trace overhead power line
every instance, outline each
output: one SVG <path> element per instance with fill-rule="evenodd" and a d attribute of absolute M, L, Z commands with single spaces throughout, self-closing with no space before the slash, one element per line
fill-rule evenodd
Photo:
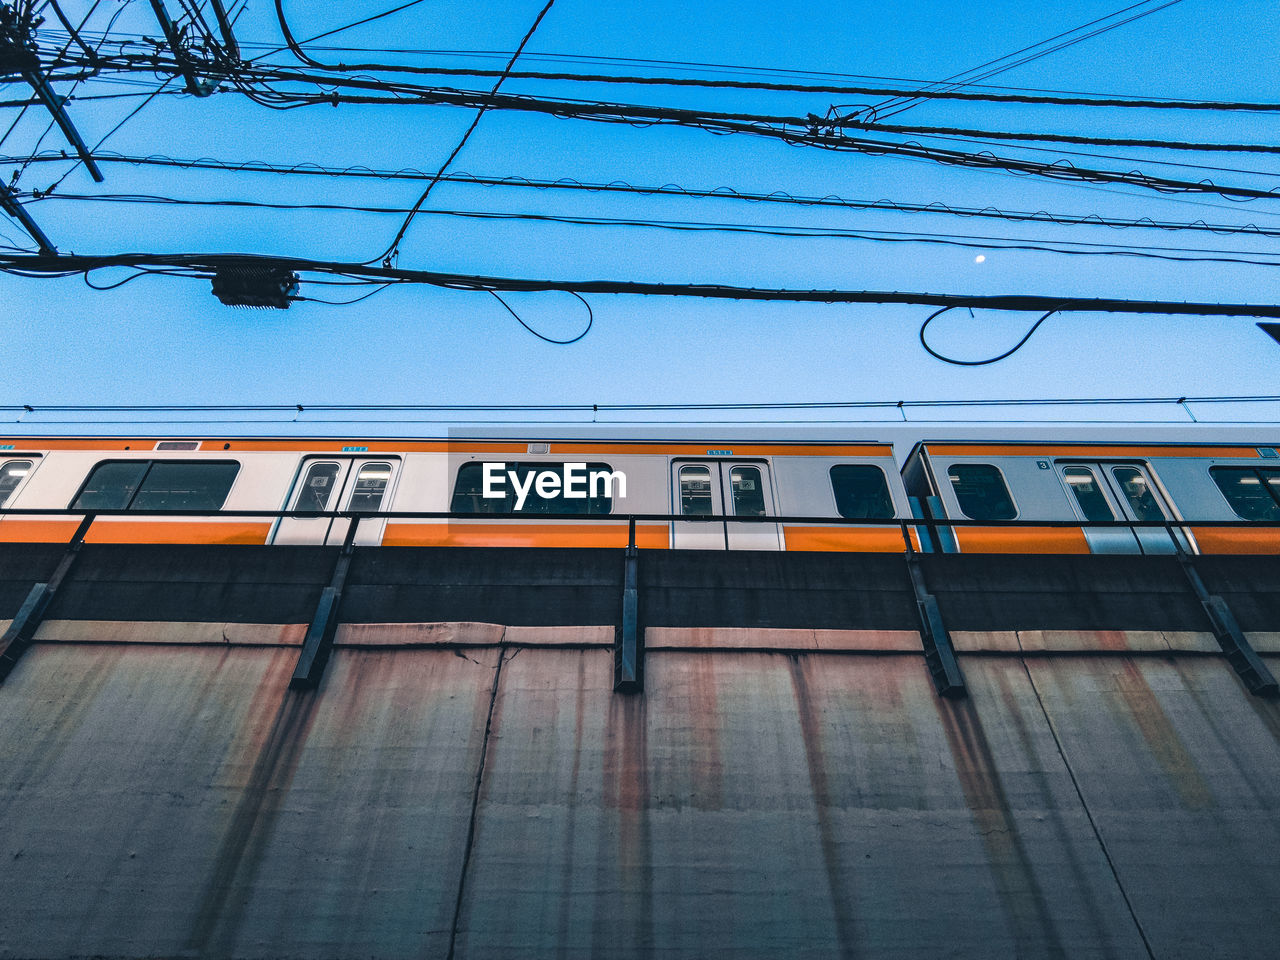
<path fill-rule="evenodd" d="M 1280 153 L 1280 146 L 1262 143 L 1233 143 L 1143 138 L 1108 137 L 1033 131 L 1001 131 L 978 128 L 885 124 L 868 117 L 861 111 L 843 114 L 834 106 L 827 116 L 731 113 L 606 101 L 546 98 L 525 95 L 497 97 L 497 83 L 488 93 L 368 78 L 308 74 L 285 68 L 244 67 L 236 72 L 239 77 L 257 82 L 278 81 L 379 92 L 391 95 L 371 100 L 328 92 L 307 93 L 272 90 L 272 96 L 298 104 L 383 103 L 406 105 L 452 105 L 491 109 L 516 109 L 584 119 L 604 119 L 608 113 L 624 119 L 697 125 L 727 121 L 819 132 L 835 138 L 848 130 L 876 133 L 930 135 L 1018 141 L 1048 142 L 1190 151 Z M 151 55 L 100 59 L 102 71 L 181 73 L 188 64 Z M 74 74 L 56 77 L 67 80 L 82 75 Z M 496 71 L 500 82 L 505 74 Z"/>
<path fill-rule="evenodd" d="M 845 131 L 852 129 L 872 132 L 908 135 L 962 137 L 1001 141 L 1023 141 L 1190 151 L 1225 152 L 1244 152 L 1280 154 L 1280 145 L 1255 143 L 1225 143 L 1182 141 L 1148 138 L 1126 138 L 1034 132 L 1013 132 L 938 126 L 921 126 L 890 124 L 871 121 L 863 122 L 852 116 L 834 117 L 829 121 L 833 128 Z"/>
<path fill-rule="evenodd" d="M 143 273 L 211 278 L 222 269 L 266 267 L 340 277 L 370 283 L 414 283 L 466 291 L 529 292 L 557 291 L 580 294 L 610 294 L 821 303 L 908 304 L 1031 312 L 1084 312 L 1280 318 L 1280 304 L 1221 303 L 1034 295 L 981 295 L 839 289 L 752 288 L 720 284 L 673 283 L 605 280 L 574 280 L 498 277 L 417 270 L 381 265 L 244 254 L 189 254 L 47 255 L 0 253 L 0 270 L 24 277 L 70 277 L 112 267 L 133 268 Z"/>
<path fill-rule="evenodd" d="M 1167 0 L 1159 6 L 1137 12 L 1122 20 L 1106 23 L 1106 21 L 1143 6 L 1148 0 L 1140 1 L 1034 44 L 1025 47 L 949 78 L 942 84 L 943 89 L 950 90 L 995 76 L 1098 36 L 1177 4 L 1182 0 Z M 921 102 L 921 98 L 913 97 L 902 101 L 880 104 L 871 108 L 873 113 L 890 116 L 906 111 Z M 1097 27 L 1090 32 L 1080 33 L 1090 27 Z"/>
<path fill-rule="evenodd" d="M 439 182 L 504 188 L 665 196 L 793 206 L 839 208 L 939 215 L 1013 222 L 1038 222 L 1059 225 L 1094 226 L 1118 229 L 1143 229 L 1280 237 L 1280 226 L 1272 228 L 1250 223 L 1241 224 L 1106 217 L 1095 214 L 1067 214 L 1042 211 L 1012 211 L 991 207 L 968 207 L 940 202 L 915 203 L 885 199 L 869 200 L 851 199 L 832 195 L 820 196 L 793 195 L 781 190 L 765 193 L 742 191 L 728 187 L 709 189 L 689 188 L 676 184 L 636 185 L 620 180 L 605 182 L 583 182 L 568 178 L 549 180 L 516 176 L 488 177 L 461 172 L 446 173 Z M 157 156 L 130 156 L 98 151 L 98 162 L 233 172 L 328 178 L 424 181 L 435 175 L 415 168 L 373 169 L 364 166 L 330 167 L 307 163 L 284 167 L 260 161 L 226 161 L 210 158 L 188 159 Z M 403 213 L 408 209 L 333 203 L 280 203 L 227 200 L 185 200 L 165 197 L 53 194 L 64 199 L 172 203 L 177 204 L 240 205 L 282 209 L 327 209 Z M 68 158 L 61 153 L 35 156 L 0 158 L 0 164 L 60 162 Z"/>
<path fill-rule="evenodd" d="M 837 125 L 815 116 L 801 117 L 715 112 L 616 103 L 553 99 L 508 94 L 391 84 L 363 78 L 317 76 L 293 71 L 275 70 L 275 79 L 371 90 L 382 95 L 323 93 L 272 94 L 300 105 L 354 103 L 451 105 L 476 110 L 501 109 L 598 122 L 686 126 L 714 133 L 739 133 L 774 139 L 790 144 L 878 156 L 897 156 L 971 168 L 1000 170 L 1057 180 L 1122 184 L 1171 193 L 1204 193 L 1244 199 L 1276 197 L 1276 191 L 1236 185 L 1220 185 L 1208 180 L 1194 181 L 1155 176 L 1138 170 L 1126 171 L 1077 166 L 1064 162 L 1049 162 L 932 147 L 909 141 L 905 142 L 858 137 L 836 132 Z"/>
<path fill-rule="evenodd" d="M 779 82 L 620 74 L 491 69 L 463 67 L 419 66 L 387 63 L 375 65 L 378 72 L 426 76 L 460 76 L 493 79 L 504 75 L 511 80 L 538 80 L 596 84 L 614 84 L 634 86 L 661 86 L 770 92 L 791 92 L 859 96 L 905 97 L 926 100 L 964 101 L 1037 105 L 1059 105 L 1137 109 L 1280 113 L 1280 102 L 1233 101 L 1059 93 L 1006 93 L 977 89 L 953 90 L 860 84 L 784 83 Z M 155 47 L 137 40 L 119 43 L 120 48 L 141 47 L 151 51 Z M 521 59 L 536 60 L 545 58 L 525 53 Z M 338 64 L 346 70 L 356 69 L 357 65 Z M 318 48 L 349 51 L 353 48 Z M 383 52 L 393 53 L 405 51 L 388 50 Z"/>
<path fill-rule="evenodd" d="M 403 222 L 391 243 L 377 259 L 388 261 L 396 255 L 399 245 L 416 215 L 428 198 L 431 191 L 464 147 L 488 108 L 482 105 L 457 144 L 439 168 L 435 176 L 429 181 Z M 555 0 L 547 0 L 521 40 L 505 69 L 510 70 L 515 64 L 521 53 L 553 6 Z M 290 49 L 303 61 L 318 65 L 305 54 L 288 32 L 280 0 L 276 0 L 276 9 Z M 490 91 L 490 95 L 496 95 L 505 78 L 505 74 L 497 78 Z"/>
<path fill-rule="evenodd" d="M 506 404 L 363 404 L 339 403 L 245 404 L 19 404 L 0 405 L 0 412 L 33 415 L 57 413 L 121 413 L 144 414 L 186 413 L 285 413 L 293 417 L 300 413 L 524 412 L 674 412 L 934 408 L 1133 405 L 1205 403 L 1280 403 L 1280 395 L 1212 395 L 1206 396 L 1085 397 L 912 400 L 687 403 L 609 402 L 588 403 Z"/>
<path fill-rule="evenodd" d="M 416 210 L 412 208 L 330 203 L 296 203 L 231 199 L 203 200 L 152 196 L 47 194 L 27 204 L 51 200 L 286 210 L 305 210 L 403 215 L 414 211 L 419 215 L 479 220 L 516 221 L 595 227 L 645 228 L 679 232 L 720 232 L 795 239 L 839 239 L 886 243 L 919 243 L 987 250 L 1014 250 L 1084 256 L 1121 256 L 1183 262 L 1211 262 L 1280 267 L 1280 252 L 1210 248 L 1171 247 L 958 234 L 925 233 L 867 228 L 831 228 L 827 227 L 605 217 L 562 214 L 445 209 Z"/>
<path fill-rule="evenodd" d="M 1002 131 L 959 127 L 887 125 L 866 122 L 857 115 L 803 116 L 720 112 L 613 102 L 556 99 L 400 83 L 370 78 L 310 74 L 281 68 L 246 68 L 235 71 L 239 90 L 262 104 L 279 108 L 324 104 L 451 105 L 482 111 L 492 109 L 516 110 L 598 122 L 688 126 L 719 133 L 741 133 L 777 138 L 789 143 L 873 154 L 901 154 L 903 150 L 933 151 L 918 158 L 963 165 L 1000 167 L 1029 161 L 921 147 L 919 143 L 869 140 L 853 134 L 876 133 L 938 137 L 968 137 L 1011 142 L 1049 142 L 1158 149 L 1174 151 L 1280 153 L 1280 146 L 1260 143 L 1224 143 L 1146 138 L 1124 138 L 1028 131 Z M 189 65 L 152 56 L 108 60 L 103 67 L 134 72 L 167 72 L 181 74 Z M 1135 171 L 1123 172 L 1071 167 L 1093 178 L 1143 180 L 1157 190 L 1156 178 Z M 269 81 L 305 83 L 323 88 L 315 92 L 285 91 L 261 86 Z M 1241 189 L 1200 184 L 1196 192 L 1231 192 Z M 341 93 L 326 86 L 373 92 L 369 95 Z M 1039 164 L 1031 173 L 1062 164 Z M 1059 173 L 1054 178 L 1081 179 Z"/>

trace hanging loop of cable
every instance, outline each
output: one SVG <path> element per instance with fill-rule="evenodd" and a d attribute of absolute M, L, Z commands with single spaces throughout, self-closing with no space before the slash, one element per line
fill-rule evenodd
<path fill-rule="evenodd" d="M 573 291 L 567 291 L 576 298 L 586 307 L 588 315 L 587 323 L 583 330 L 574 338 L 561 340 L 549 337 L 536 330 L 523 320 L 509 304 L 494 290 L 487 291 L 530 333 L 539 339 L 554 345 L 570 345 L 583 339 L 592 328 L 594 321 L 593 311 L 589 303 L 580 295 Z"/>
<path fill-rule="evenodd" d="M 429 196 L 434 186 L 438 183 L 454 160 L 464 147 L 488 108 L 487 104 L 481 104 L 471 123 L 457 144 L 425 188 L 405 218 L 394 239 L 381 255 L 365 262 L 371 263 L 379 260 L 388 267 L 399 250 L 399 245 L 419 211 Z M 526 46 L 553 5 L 556 0 L 547 0 L 507 63 L 501 76 L 497 78 L 490 92 L 491 97 L 497 95 L 499 89 Z"/>
<path fill-rule="evenodd" d="M 1043 314 L 1028 330 L 1022 338 L 1011 348 L 995 356 L 979 360 L 964 360 L 946 356 L 933 349 L 926 340 L 926 330 L 932 321 L 946 312 L 955 309 L 955 305 L 944 307 L 934 312 L 924 321 L 919 330 L 919 340 L 923 348 L 933 357 L 947 364 L 962 366 L 980 366 L 992 364 L 1011 356 L 1024 346 L 1036 331 L 1049 317 L 1058 312 L 1059 308 L 1052 309 Z"/>

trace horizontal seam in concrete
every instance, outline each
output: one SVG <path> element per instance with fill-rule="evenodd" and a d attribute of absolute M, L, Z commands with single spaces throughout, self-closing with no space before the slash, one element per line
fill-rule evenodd
<path fill-rule="evenodd" d="M 184 649 L 205 648 L 223 649 L 230 648 L 255 649 L 297 649 L 300 644 L 294 643 L 220 641 L 210 641 L 190 642 L 155 640 L 74 639 L 42 638 L 33 642 L 31 646 L 59 646 L 63 647 L 78 646 L 148 647 L 160 647 Z"/>
<path fill-rule="evenodd" d="M 1133 658 L 1175 658 L 1226 659 L 1220 651 L 1168 649 L 1058 649 L 1015 651 L 979 649 L 957 652 L 961 658 L 1019 658 L 1074 657 L 1094 659 Z M 841 656 L 884 656 L 921 657 L 923 651 L 886 648 L 792 647 L 713 645 L 645 645 L 648 652 L 737 654 L 742 653 L 778 654 L 811 654 Z M 508 640 L 504 642 L 392 643 L 336 643 L 335 648 L 355 650 L 508 649 L 597 650 L 613 648 L 610 642 L 525 642 Z M 296 649 L 298 644 L 239 642 L 189 642 L 156 640 L 68 639 L 49 638 L 35 641 L 32 646 L 87 646 L 243 649 Z M 1263 653 L 1264 657 L 1277 658 L 1280 654 Z"/>

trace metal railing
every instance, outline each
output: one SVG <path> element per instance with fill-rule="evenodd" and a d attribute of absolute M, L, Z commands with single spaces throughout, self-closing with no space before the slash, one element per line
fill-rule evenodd
<path fill-rule="evenodd" d="M 1164 530 L 1172 549 L 1158 551 L 1176 557 L 1226 657 L 1251 693 L 1275 697 L 1280 686 L 1249 642 L 1225 600 L 1207 590 L 1191 555 L 1196 549 L 1188 532 L 1198 528 L 1253 530 L 1280 529 L 1280 521 L 1210 520 L 994 520 L 906 518 L 857 518 L 801 516 L 744 516 L 629 513 L 591 514 L 484 514 L 454 511 L 395 511 L 97 510 L 24 508 L 0 511 L 0 520 L 19 517 L 42 518 L 79 517 L 79 523 L 49 580 L 36 583 L 0 640 L 0 682 L 25 651 L 96 520 L 107 518 L 158 520 L 181 518 L 280 520 L 328 520 L 332 523 L 322 539 L 328 542 L 334 520 L 349 520 L 329 584 L 323 590 L 306 635 L 290 685 L 309 689 L 318 683 L 334 641 L 342 593 L 361 522 L 372 520 L 517 522 L 582 522 L 627 524 L 628 540 L 625 552 L 620 624 L 615 646 L 615 691 L 637 691 L 643 688 L 643 647 L 639 611 L 638 551 L 636 540 L 637 524 L 768 524 L 900 529 L 905 562 L 919 615 L 925 660 L 940 696 L 965 696 L 966 686 L 937 600 L 928 588 L 911 532 L 918 529 L 922 547 L 926 543 L 924 531 L 972 528 L 999 529 L 1126 529 L 1133 533 L 1138 550 L 1145 548 L 1138 530 Z"/>
<path fill-rule="evenodd" d="M 270 510 L 169 510 L 16 508 L 0 510 L 0 521 L 9 518 L 55 519 L 81 517 L 79 534 L 82 538 L 96 520 L 106 518 L 161 520 L 182 518 L 274 521 L 282 519 L 311 520 L 348 520 L 354 531 L 362 521 L 429 521 L 433 520 L 495 523 L 562 522 L 628 524 L 628 546 L 636 546 L 636 525 L 656 523 L 836 526 L 854 528 L 899 528 L 907 551 L 913 551 L 909 532 L 914 529 L 1034 529 L 1127 530 L 1164 529 L 1176 545 L 1181 539 L 1174 534 L 1202 528 L 1241 530 L 1280 529 L 1280 520 L 1190 520 L 1182 519 L 1087 521 L 1076 519 L 1040 519 L 978 520 L 966 518 L 855 518 L 803 515 L 692 515 L 653 513 L 486 513 L 453 511 L 332 511 Z"/>

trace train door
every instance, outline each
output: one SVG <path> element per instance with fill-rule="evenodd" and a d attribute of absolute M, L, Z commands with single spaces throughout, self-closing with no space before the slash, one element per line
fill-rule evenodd
<path fill-rule="evenodd" d="M 782 545 L 780 531 L 777 523 L 739 523 L 693 519 L 716 516 L 776 516 L 769 465 L 767 461 L 679 460 L 672 463 L 673 513 L 692 519 L 673 522 L 673 548 L 680 549 L 780 550 Z"/>
<path fill-rule="evenodd" d="M 395 458 L 336 457 L 309 457 L 303 460 L 292 490 L 287 509 L 298 513 L 339 511 L 378 512 L 386 509 L 399 461 Z M 284 544 L 342 544 L 351 521 L 344 518 L 316 517 L 282 517 L 277 524 L 272 542 Z M 355 539 L 356 544 L 377 544 L 381 541 L 386 519 L 371 519 L 360 522 Z"/>
<path fill-rule="evenodd" d="M 1058 471 L 1068 490 L 1073 507 L 1080 518 L 1087 521 L 1130 520 L 1135 521 L 1164 521 L 1172 515 L 1164 503 L 1146 467 L 1141 465 L 1083 461 L 1058 464 Z M 1157 528 L 1092 528 L 1085 526 L 1085 535 L 1092 553 L 1125 553 L 1168 554 L 1177 552 L 1168 530 Z"/>

